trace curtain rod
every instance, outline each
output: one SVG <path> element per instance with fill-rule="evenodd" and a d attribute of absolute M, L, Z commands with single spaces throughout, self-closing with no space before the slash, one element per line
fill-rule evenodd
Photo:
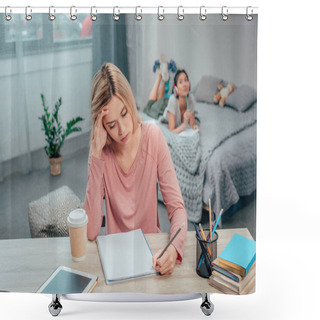
<path fill-rule="evenodd" d="M 11 14 L 17 14 L 22 13 L 22 14 L 45 13 L 49 13 L 53 14 L 57 13 L 82 14 L 80 13 L 100 14 L 107 13 L 120 15 L 118 14 L 154 14 L 158 15 L 177 14 L 175 15 L 200 14 L 204 15 L 213 14 L 223 14 L 227 15 L 232 14 L 243 14 L 252 15 L 258 13 L 258 7 L 254 6 L 240 7 L 232 6 L 208 7 L 204 6 L 192 7 L 187 7 L 183 6 L 173 7 L 162 6 L 156 7 L 139 6 L 133 7 L 127 6 L 123 7 L 119 6 L 110 7 L 94 6 L 73 6 L 69 7 L 55 6 L 46 7 L 38 6 L 27 6 L 23 7 L 19 6 L 0 6 L 0 13 Z"/>

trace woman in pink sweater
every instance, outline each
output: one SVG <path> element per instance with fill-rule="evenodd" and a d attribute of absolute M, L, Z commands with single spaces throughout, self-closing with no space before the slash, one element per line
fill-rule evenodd
<path fill-rule="evenodd" d="M 161 232 L 158 216 L 157 201 L 157 181 L 158 179 L 170 222 L 170 239 L 184 222 L 187 226 L 187 218 L 184 204 L 168 147 L 160 128 L 155 125 L 142 123 L 136 108 L 134 97 L 129 84 L 125 77 L 117 67 L 110 63 L 105 63 L 94 77 L 92 85 L 91 102 L 91 111 L 92 121 L 91 140 L 88 164 L 88 180 L 84 208 L 89 216 L 88 229 L 88 240 L 94 240 L 100 232 L 103 215 L 103 199 L 105 199 L 106 213 L 106 234 L 125 232 L 136 229 L 141 228 L 144 233 L 152 233 Z M 162 274 L 172 274 L 175 264 L 182 261 L 187 228 L 184 227 L 160 259 L 156 259 L 162 250 L 158 251 L 153 258 L 154 268 Z"/>

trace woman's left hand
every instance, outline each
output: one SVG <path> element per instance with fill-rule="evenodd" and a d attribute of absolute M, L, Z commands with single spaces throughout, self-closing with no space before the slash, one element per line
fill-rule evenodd
<path fill-rule="evenodd" d="M 165 275 L 172 274 L 172 271 L 173 272 L 178 254 L 174 246 L 171 244 L 159 260 L 158 257 L 161 253 L 163 249 L 160 249 L 153 257 L 153 266 L 157 271 L 161 273 L 161 275 Z"/>
<path fill-rule="evenodd" d="M 186 110 L 183 115 L 183 122 L 186 124 L 188 124 L 190 120 L 191 114 L 190 110 Z"/>
<path fill-rule="evenodd" d="M 199 128 L 197 125 L 193 125 L 193 129 L 195 130 Z"/>

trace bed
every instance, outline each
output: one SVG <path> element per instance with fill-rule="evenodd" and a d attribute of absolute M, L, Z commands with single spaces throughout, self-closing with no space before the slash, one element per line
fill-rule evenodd
<path fill-rule="evenodd" d="M 219 213 L 222 208 L 226 211 L 238 202 L 240 197 L 252 195 L 256 189 L 256 147 L 257 113 L 256 90 L 246 85 L 239 86 L 227 99 L 225 107 L 211 103 L 216 82 L 221 83 L 221 79 L 205 76 L 201 80 L 197 88 L 201 85 L 201 81 L 205 81 L 206 85 L 201 87 L 202 93 L 197 89 L 195 93 L 196 101 L 196 117 L 199 121 L 199 133 L 193 132 L 191 128 L 188 134 L 178 135 L 169 131 L 167 124 L 162 122 L 161 117 L 156 121 L 141 111 L 142 121 L 156 123 L 161 129 L 167 141 L 185 204 L 189 222 L 201 222 L 203 205 L 208 205 L 208 200 L 211 199 L 211 204 L 214 214 Z M 160 190 L 157 197 L 162 201 L 162 196 Z M 205 94 L 204 88 L 206 89 L 207 99 Z M 207 82 L 212 83 L 209 87 Z"/>

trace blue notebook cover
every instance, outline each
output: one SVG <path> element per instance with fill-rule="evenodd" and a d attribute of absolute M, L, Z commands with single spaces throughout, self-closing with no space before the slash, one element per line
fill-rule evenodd
<path fill-rule="evenodd" d="M 236 233 L 233 237 L 220 255 L 219 258 L 223 259 L 230 262 L 240 266 L 245 269 L 245 273 L 246 275 L 256 258 L 256 243 L 255 241 L 242 236 Z"/>

